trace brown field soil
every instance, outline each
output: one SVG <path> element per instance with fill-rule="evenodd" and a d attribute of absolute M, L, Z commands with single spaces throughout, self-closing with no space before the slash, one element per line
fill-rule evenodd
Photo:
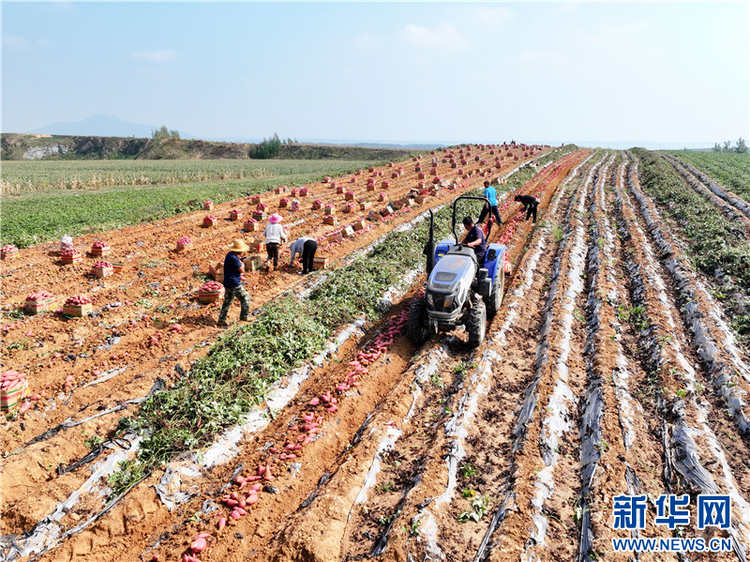
<path fill-rule="evenodd" d="M 58 521 L 64 533 L 97 514 L 97 519 L 55 545 L 37 559 L 53 561 L 84 560 L 322 561 L 337 560 L 632 560 L 634 553 L 614 553 L 611 539 L 631 535 L 614 527 L 613 497 L 624 494 L 690 494 L 692 520 L 680 536 L 692 538 L 732 537 L 734 552 L 688 554 L 690 560 L 741 560 L 750 545 L 750 454 L 748 438 L 734 421 L 713 366 L 695 348 L 696 329 L 685 315 L 678 286 L 647 223 L 637 180 L 637 162 L 625 154 L 620 165 L 607 153 L 578 150 L 548 166 L 518 191 L 540 198 L 538 223 L 527 222 L 509 196 L 500 207 L 503 223 L 490 237 L 507 245 L 512 272 L 505 277 L 505 298 L 479 349 L 469 349 L 461 332 L 437 335 L 418 348 L 404 335 L 409 303 L 422 290 L 422 273 L 380 322 L 365 325 L 311 372 L 290 401 L 257 429 L 245 432 L 232 459 L 202 469 L 200 455 L 177 458 L 166 470 L 198 470 L 172 486 L 190 494 L 170 511 L 154 490 L 166 473 L 157 469 L 108 511 L 97 494 L 87 493 Z M 220 261 L 233 237 L 254 238 L 226 218 L 230 209 L 253 210 L 248 199 L 214 208 L 219 224 L 206 230 L 200 226 L 204 211 L 100 235 L 124 263 L 123 272 L 98 281 L 88 273 L 94 257 L 72 266 L 59 265 L 54 244 L 28 249 L 3 267 L 3 303 L 9 311 L 21 305 L 27 293 L 45 289 L 59 298 L 82 293 L 94 299 L 95 317 L 67 318 L 49 312 L 3 325 L 3 368 L 24 371 L 37 398 L 29 411 L 3 423 L 2 531 L 5 553 L 12 552 L 10 539 L 19 541 L 90 478 L 93 462 L 59 476 L 58 466 L 72 464 L 90 451 L 91 436 L 108 434 L 160 378 L 173 384 L 222 332 L 215 325 L 218 305 L 198 305 L 194 295 L 210 262 Z M 420 205 L 408 207 L 343 241 L 329 243 L 321 212 L 309 209 L 313 198 L 335 204 L 340 224 L 350 224 L 370 211 L 341 214 L 345 196 L 323 184 L 314 184 L 298 212 L 282 211 L 292 240 L 301 235 L 315 236 L 332 267 L 428 208 L 446 203 L 485 180 L 473 158 L 460 179 L 448 163 L 437 165 L 446 186 Z M 300 277 L 282 252 L 283 268 L 246 274 L 255 309 L 288 290 L 299 291 L 316 279 Z M 712 492 L 732 496 L 732 528 L 699 530 L 694 524 L 696 496 Z M 391 167 L 383 167 L 390 201 L 405 196 L 417 181 L 413 161 L 405 162 L 402 177 L 390 179 Z M 701 292 L 695 303 L 711 337 L 721 337 L 721 310 Z M 744 352 L 719 351 L 720 360 L 738 373 L 731 387 L 747 392 Z M 367 172 L 350 184 L 348 177 L 334 180 L 382 208 L 375 193 L 364 188 Z M 219 518 L 229 516 L 227 494 L 246 504 L 246 514 L 218 529 Z M 678 536 L 655 522 L 651 503 L 642 537 Z M 335 390 L 356 365 L 364 368 L 357 387 Z M 237 478 L 260 476 L 256 504 Z M 31 440 L 67 421 L 69 425 L 98 413 L 104 414 L 29 444 Z M 177 253 L 174 241 L 185 235 L 193 237 L 194 249 Z M 674 553 L 641 553 L 642 560 L 678 560 Z M 490 176 L 502 176 L 521 162 L 507 159 Z M 284 194 L 264 194 L 271 212 Z M 75 239 L 80 250 L 88 249 L 95 237 Z M 488 146 L 471 150 L 492 163 Z M 207 533 L 205 548 L 193 542 L 199 533 Z M 288 459 L 290 445 L 305 444 Z"/>

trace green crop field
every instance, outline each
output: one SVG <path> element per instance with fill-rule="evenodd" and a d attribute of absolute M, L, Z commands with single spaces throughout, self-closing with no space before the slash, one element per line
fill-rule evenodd
<path fill-rule="evenodd" d="M 336 173 L 378 163 L 338 160 L 80 160 L 72 161 L 50 160 L 32 161 L 3 161 L 0 183 L 3 194 L 62 189 L 74 190 L 118 186 L 139 187 L 153 185 L 165 185 L 233 179 L 249 179 L 282 178 L 300 175 L 309 176 Z"/>
<path fill-rule="evenodd" d="M 239 198 L 246 193 L 262 193 L 284 184 L 292 186 L 321 180 L 326 175 L 343 174 L 378 163 L 358 161 L 243 161 L 237 162 L 215 161 L 87 161 L 65 162 L 3 162 L 3 181 L 25 182 L 29 185 L 71 185 L 75 182 L 91 183 L 92 187 L 46 189 L 30 187 L 15 193 L 4 193 L 0 212 L 2 245 L 11 243 L 21 248 L 59 238 L 66 234 L 74 236 L 89 232 L 103 231 L 159 219 L 179 213 L 201 208 L 201 202 L 207 198 L 219 203 Z M 113 186 L 101 187 L 101 178 L 112 177 Z M 133 178 L 143 178 L 145 185 L 137 183 Z"/>
<path fill-rule="evenodd" d="M 670 153 L 700 169 L 714 180 L 743 199 L 750 201 L 750 154 L 704 152 L 686 151 L 674 151 Z"/>

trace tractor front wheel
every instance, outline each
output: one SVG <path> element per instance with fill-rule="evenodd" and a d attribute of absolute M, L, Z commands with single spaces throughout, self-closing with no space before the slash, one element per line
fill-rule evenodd
<path fill-rule="evenodd" d="M 423 298 L 415 298 L 410 305 L 408 327 L 408 335 L 411 341 L 416 345 L 421 345 L 429 338 L 429 319 L 425 299 Z"/>
<path fill-rule="evenodd" d="M 488 318 L 494 318 L 500 307 L 502 302 L 504 289 L 504 272 L 500 264 L 500 270 L 496 276 L 496 280 L 493 286 L 493 288 L 486 305 Z"/>
<path fill-rule="evenodd" d="M 474 296 L 471 303 L 472 306 L 469 312 L 469 316 L 466 328 L 469 336 L 468 341 L 469 346 L 474 347 L 478 347 L 483 341 L 485 337 L 487 313 L 484 302 Z"/>

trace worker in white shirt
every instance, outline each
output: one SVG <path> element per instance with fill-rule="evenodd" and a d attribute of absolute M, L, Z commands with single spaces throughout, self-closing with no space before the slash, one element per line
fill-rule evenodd
<path fill-rule="evenodd" d="M 280 223 L 283 219 L 279 214 L 272 214 L 269 218 L 269 223 L 266 227 L 264 233 L 268 258 L 266 262 L 270 271 L 278 267 L 278 253 L 281 242 L 286 242 L 287 238 L 287 233 Z"/>
<path fill-rule="evenodd" d="M 317 248 L 317 243 L 315 239 L 307 237 L 301 237 L 291 244 L 290 250 L 291 254 L 290 265 L 293 263 L 297 254 L 301 254 L 303 268 L 300 274 L 305 275 L 313 271 L 314 259 Z"/>

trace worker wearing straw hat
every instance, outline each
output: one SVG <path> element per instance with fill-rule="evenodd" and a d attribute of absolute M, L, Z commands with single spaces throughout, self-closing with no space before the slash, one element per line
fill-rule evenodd
<path fill-rule="evenodd" d="M 268 258 L 266 261 L 267 265 L 273 259 L 273 265 L 269 265 L 269 269 L 274 269 L 278 267 L 278 252 L 281 242 L 287 240 L 287 235 L 285 230 L 280 223 L 284 219 L 279 215 L 275 213 L 269 217 L 269 223 L 266 227 L 264 233 Z"/>
<path fill-rule="evenodd" d="M 223 283 L 225 290 L 225 294 L 219 317 L 217 324 L 219 326 L 227 326 L 226 318 L 231 304 L 235 297 L 239 299 L 241 304 L 240 321 L 244 321 L 248 320 L 249 310 L 251 298 L 249 294 L 242 285 L 242 279 L 241 275 L 244 270 L 244 265 L 240 258 L 249 251 L 249 246 L 241 239 L 235 239 L 225 258 L 223 272 L 224 272 Z"/>

